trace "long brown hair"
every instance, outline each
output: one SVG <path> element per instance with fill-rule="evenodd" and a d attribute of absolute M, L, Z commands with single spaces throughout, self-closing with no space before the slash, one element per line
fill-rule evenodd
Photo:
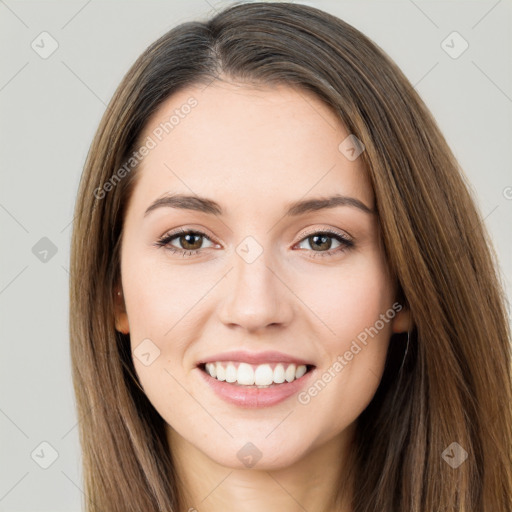
<path fill-rule="evenodd" d="M 71 252 L 70 319 L 71 352 L 83 458 L 86 511 L 180 511 L 180 483 L 164 433 L 164 422 L 136 383 L 128 336 L 116 331 L 114 321 L 114 288 L 120 280 L 120 244 L 125 210 L 137 175 L 137 166 L 118 173 L 137 146 L 146 121 L 165 99 L 184 87 L 210 82 L 219 76 L 260 85 L 285 84 L 311 91 L 332 108 L 346 128 L 364 144 L 363 160 L 373 187 L 386 257 L 415 325 L 406 354 L 403 335 L 392 336 L 383 378 L 372 401 L 358 419 L 354 451 L 353 512 L 512 512 L 512 415 L 511 336 L 497 259 L 470 186 L 429 111 L 398 67 L 378 46 L 346 22 L 312 7 L 290 3 L 264 3 L 234 4 L 205 22 L 186 22 L 163 35 L 138 58 L 116 91 L 102 119 L 87 158 L 77 197 Z M 467 451 L 469 457 L 456 469 L 446 461 L 457 449 Z"/>

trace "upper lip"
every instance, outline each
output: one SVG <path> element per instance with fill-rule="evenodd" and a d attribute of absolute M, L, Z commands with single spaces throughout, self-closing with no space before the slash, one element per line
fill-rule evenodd
<path fill-rule="evenodd" d="M 209 362 L 225 361 L 244 362 L 252 364 L 260 364 L 272 362 L 276 363 L 281 362 L 290 364 L 315 366 L 312 363 L 300 358 L 275 351 L 254 352 L 240 351 L 234 351 L 215 354 L 199 361 L 197 364 L 199 366 Z"/>

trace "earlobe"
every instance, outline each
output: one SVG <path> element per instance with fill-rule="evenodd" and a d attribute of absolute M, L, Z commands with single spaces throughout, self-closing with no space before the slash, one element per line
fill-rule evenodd
<path fill-rule="evenodd" d="M 114 293 L 115 317 L 115 327 L 117 331 L 123 334 L 129 334 L 129 328 L 128 317 L 125 306 L 122 291 L 116 289 Z"/>
<path fill-rule="evenodd" d="M 392 321 L 392 332 L 397 333 L 406 332 L 411 330 L 413 326 L 412 317 L 411 313 L 409 309 L 404 307 L 398 312 Z"/>

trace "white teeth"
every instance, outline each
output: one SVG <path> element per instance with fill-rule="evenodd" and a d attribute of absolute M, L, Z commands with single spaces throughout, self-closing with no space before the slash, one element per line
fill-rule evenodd
<path fill-rule="evenodd" d="M 287 382 L 291 382 L 295 379 L 295 375 L 296 369 L 295 364 L 290 364 L 286 370 L 285 374 L 285 378 Z"/>
<path fill-rule="evenodd" d="M 213 363 L 207 363 L 206 366 L 206 370 L 212 377 L 216 377 L 216 365 Z"/>
<path fill-rule="evenodd" d="M 231 383 L 233 383 L 237 381 L 237 370 L 233 363 L 229 363 L 226 369 L 226 382 Z"/>
<path fill-rule="evenodd" d="M 238 384 L 245 385 L 254 385 L 255 382 L 254 377 L 254 370 L 249 364 L 245 363 L 240 363 L 238 369 L 237 376 L 237 380 Z M 221 363 L 217 363 L 218 366 Z"/>
<path fill-rule="evenodd" d="M 276 383 L 283 383 L 285 380 L 285 370 L 282 364 L 279 363 L 275 368 L 274 370 L 273 381 Z"/>
<path fill-rule="evenodd" d="M 217 364 L 216 369 L 216 378 L 220 381 L 224 381 L 226 377 L 226 373 L 225 368 L 221 365 Z"/>
<path fill-rule="evenodd" d="M 306 365 L 299 365 L 278 363 L 273 370 L 270 364 L 252 365 L 242 362 L 238 364 L 238 369 L 235 362 L 212 362 L 205 365 L 205 369 L 208 374 L 220 381 L 225 381 L 229 383 L 238 383 L 239 385 L 267 387 L 273 384 L 280 384 L 286 382 L 291 382 L 302 377 L 307 371 Z"/>
<path fill-rule="evenodd" d="M 254 380 L 256 385 L 268 386 L 268 385 L 272 384 L 273 380 L 273 371 L 269 364 L 260 365 L 256 368 Z"/>
<path fill-rule="evenodd" d="M 301 377 L 306 373 L 307 369 L 305 365 L 301 365 L 297 367 L 295 374 L 295 378 L 297 379 Z"/>

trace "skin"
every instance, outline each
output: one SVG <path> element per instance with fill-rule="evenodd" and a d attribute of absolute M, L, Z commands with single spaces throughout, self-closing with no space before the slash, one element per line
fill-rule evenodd
<path fill-rule="evenodd" d="M 347 205 L 287 218 L 283 217 L 287 204 L 295 200 L 339 194 L 357 198 L 373 210 L 375 200 L 360 157 L 351 162 L 337 147 L 349 134 L 326 105 L 311 93 L 284 86 L 264 88 L 218 80 L 208 86 L 189 87 L 170 97 L 150 119 L 140 140 L 147 137 L 193 95 L 199 104 L 143 159 L 124 222 L 121 256 L 121 288 L 114 290 L 117 302 L 116 329 L 129 334 L 133 351 L 147 337 L 161 353 L 148 367 L 134 357 L 135 368 L 146 394 L 167 425 L 167 437 L 182 483 L 184 511 L 192 508 L 204 512 L 230 510 L 234 502 L 241 511 L 328 511 L 339 484 L 357 418 L 370 402 L 380 382 L 391 334 L 409 329 L 409 312 L 404 308 L 306 405 L 298 403 L 297 394 L 272 407 L 246 410 L 221 400 L 200 377 L 196 362 L 215 353 L 241 349 L 252 351 L 276 350 L 314 362 L 319 379 L 350 347 L 354 339 L 393 307 L 397 289 L 389 273 L 380 238 L 377 216 Z M 150 204 L 164 194 L 177 192 L 208 197 L 219 203 L 226 213 L 222 216 L 164 206 L 143 215 Z M 180 227 L 200 230 L 208 236 L 189 243 L 203 252 L 189 258 L 154 245 L 160 237 Z M 338 230 L 353 240 L 355 246 L 336 252 L 343 245 L 334 238 L 327 239 L 333 245 L 315 246 L 305 228 L 314 233 L 327 229 Z M 248 235 L 253 237 L 264 252 L 250 265 L 235 250 Z M 248 469 L 236 454 L 249 441 L 262 453 L 256 466 Z M 171 243 L 178 250 L 187 242 L 178 236 Z M 347 495 L 340 511 L 350 511 Z M 311 257 L 322 252 L 332 256 Z"/>

